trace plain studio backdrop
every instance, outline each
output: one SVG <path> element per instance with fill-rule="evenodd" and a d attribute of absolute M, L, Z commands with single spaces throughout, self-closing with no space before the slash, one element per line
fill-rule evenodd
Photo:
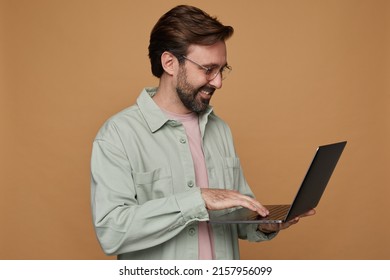
<path fill-rule="evenodd" d="M 347 140 L 348 144 L 331 179 L 315 216 L 305 219 L 270 242 L 255 244 L 241 241 L 241 255 L 243 259 L 390 259 L 389 197 L 390 121 L 390 2 L 385 0 L 275 1 L 220 1 L 184 1 L 199 7 L 235 28 L 235 34 L 228 42 L 228 60 L 234 69 L 212 100 L 216 113 L 229 123 L 233 132 L 235 144 L 247 179 L 258 199 L 265 204 L 291 202 L 318 145 Z M 134 103 L 143 86 L 157 86 L 158 80 L 151 75 L 147 51 L 150 30 L 161 15 L 182 1 L 123 0 L 114 1 L 96 0 L 10 0 L 0 2 L 0 136 L 0 207 L 1 219 L 0 242 L 0 259 L 112 259 L 103 254 L 96 239 L 91 220 L 90 201 L 90 159 L 92 142 L 99 128 L 108 117 Z"/>

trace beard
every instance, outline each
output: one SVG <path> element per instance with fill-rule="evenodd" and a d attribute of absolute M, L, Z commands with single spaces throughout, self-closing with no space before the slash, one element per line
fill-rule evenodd
<path fill-rule="evenodd" d="M 215 90 L 215 88 L 206 85 L 198 88 L 193 87 L 187 80 L 186 71 L 184 67 L 180 67 L 176 89 L 179 98 L 185 107 L 191 111 L 199 114 L 203 113 L 207 110 L 209 103 L 211 96 Z M 210 97 L 206 99 L 201 97 L 200 93 L 201 91 L 208 92 Z"/>

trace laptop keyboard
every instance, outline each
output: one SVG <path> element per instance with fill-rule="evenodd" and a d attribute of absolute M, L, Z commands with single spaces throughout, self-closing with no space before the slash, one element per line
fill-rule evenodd
<path fill-rule="evenodd" d="M 272 219 L 279 220 L 279 219 L 283 220 L 286 216 L 289 210 L 291 205 L 265 205 L 265 206 L 270 212 L 270 213 L 267 218 Z"/>

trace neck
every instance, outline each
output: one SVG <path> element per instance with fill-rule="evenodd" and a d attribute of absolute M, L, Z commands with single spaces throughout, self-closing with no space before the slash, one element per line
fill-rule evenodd
<path fill-rule="evenodd" d="M 153 97 L 153 99 L 159 107 L 167 111 L 177 114 L 187 114 L 192 112 L 184 106 L 177 94 L 175 89 L 172 84 L 167 81 L 164 74 L 163 75 L 160 80 L 158 88 L 156 93 Z"/>

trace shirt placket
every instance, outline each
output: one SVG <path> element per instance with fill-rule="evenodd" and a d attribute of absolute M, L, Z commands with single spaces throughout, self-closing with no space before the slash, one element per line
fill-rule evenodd
<path fill-rule="evenodd" d="M 195 180 L 195 174 L 193 161 L 189 145 L 189 141 L 185 131 L 184 126 L 180 122 L 176 121 L 171 121 L 170 123 L 174 129 L 173 129 L 175 136 L 176 145 L 179 153 L 183 168 L 184 176 L 184 184 L 183 189 L 186 190 L 196 187 Z M 187 242 L 187 250 L 188 258 L 198 258 L 198 227 L 194 224 L 190 224 L 186 230 L 187 235 L 186 239 L 190 242 Z M 190 245 L 193 244 L 193 246 Z"/>

